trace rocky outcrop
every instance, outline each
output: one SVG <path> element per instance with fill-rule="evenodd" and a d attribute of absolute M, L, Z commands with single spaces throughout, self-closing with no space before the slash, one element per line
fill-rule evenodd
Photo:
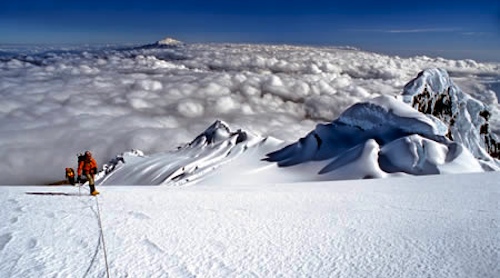
<path fill-rule="evenodd" d="M 448 133 L 445 135 L 451 140 L 463 144 L 473 153 L 476 158 L 489 161 L 493 158 L 500 158 L 500 143 L 496 136 L 492 133 L 489 127 L 490 110 L 485 104 L 465 93 L 457 86 L 453 83 L 448 74 L 445 70 L 433 68 L 425 70 L 419 73 L 417 77 L 405 85 L 403 93 L 403 100 L 419 111 L 437 118 L 446 124 L 449 128 Z"/>

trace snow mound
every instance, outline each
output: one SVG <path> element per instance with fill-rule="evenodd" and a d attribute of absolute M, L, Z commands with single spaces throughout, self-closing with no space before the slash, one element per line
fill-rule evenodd
<path fill-rule="evenodd" d="M 420 175 L 459 172 L 473 172 L 482 171 L 480 164 L 467 149 L 460 144 L 446 138 L 447 126 L 435 118 L 424 115 L 398 99 L 386 96 L 382 96 L 372 100 L 354 105 L 349 108 L 336 120 L 329 124 L 321 124 L 313 131 L 299 141 L 267 155 L 266 161 L 276 162 L 281 167 L 292 166 L 312 161 L 326 161 L 326 165 L 317 174 L 328 174 L 330 179 L 375 178 L 385 177 L 389 174 L 403 174 Z"/>
<path fill-rule="evenodd" d="M 487 105 L 465 93 L 457 86 L 453 82 L 445 69 L 433 68 L 420 72 L 417 77 L 405 85 L 403 92 L 403 100 L 421 112 L 435 117 L 442 121 L 450 128 L 446 135 L 449 139 L 464 145 L 477 158 L 481 161 L 485 167 L 498 170 L 499 163 L 492 158 L 500 158 L 500 145 L 497 138 L 490 130 L 488 121 L 492 113 Z"/>
<path fill-rule="evenodd" d="M 367 130 L 378 129 L 382 127 L 390 129 L 401 129 L 401 131 L 409 133 L 421 133 L 430 136 L 438 135 L 441 136 L 445 135 L 447 131 L 447 127 L 441 122 L 426 116 L 413 109 L 407 105 L 402 105 L 401 101 L 389 96 L 381 96 L 362 103 L 355 104 L 349 108 L 339 117 L 337 121 L 346 125 L 356 126 L 363 130 Z"/>

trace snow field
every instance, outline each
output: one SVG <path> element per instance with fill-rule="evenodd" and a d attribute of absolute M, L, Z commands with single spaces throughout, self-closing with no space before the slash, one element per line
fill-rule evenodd
<path fill-rule="evenodd" d="M 96 277 L 105 275 L 102 261 L 95 204 L 95 200 L 85 197 L 78 196 L 78 191 L 73 188 L 65 190 L 73 196 L 51 196 L 25 195 L 25 192 L 37 192 L 38 187 L 24 187 L 24 191 L 6 192 L 6 187 L 1 188 L 6 194 L 1 203 L 6 205 L 2 211 L 2 221 L 8 225 L 2 227 L 0 248 L 1 254 L 0 276 L 5 277 L 70 277 L 90 275 Z M 45 191 L 53 191 L 51 187 Z"/>
<path fill-rule="evenodd" d="M 499 233 L 500 193 L 498 183 L 499 173 L 433 176 L 354 181 L 232 186 L 230 181 L 222 179 L 220 185 L 176 187 L 101 186 L 99 200 L 111 277 L 498 277 L 500 273 L 498 262 L 500 247 Z M 0 214 L 0 220 L 8 225 L 0 227 L 0 277 L 105 277 L 103 250 L 100 244 L 95 200 L 91 196 L 30 195 L 25 192 L 79 193 L 75 187 L 0 187 L 0 200 L 4 207 Z"/>

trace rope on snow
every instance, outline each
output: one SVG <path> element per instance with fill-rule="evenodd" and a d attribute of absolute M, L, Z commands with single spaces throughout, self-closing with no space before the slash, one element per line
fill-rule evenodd
<path fill-rule="evenodd" d="M 104 235 L 103 231 L 102 224 L 100 209 L 99 201 L 97 196 L 95 196 L 96 203 L 97 207 L 97 211 L 98 221 L 100 233 L 100 238 L 103 248 L 103 252 L 106 269 L 106 272 L 107 278 L 110 278 L 110 275 L 108 262 L 107 257 L 107 251 L 104 239 Z M 84 184 L 81 184 L 78 186 L 79 190 L 79 195 L 81 195 L 80 189 L 81 187 L 86 185 L 85 182 Z"/>
<path fill-rule="evenodd" d="M 96 203 L 97 205 L 98 219 L 100 232 L 101 236 L 100 237 L 102 241 L 103 251 L 106 268 L 106 270 L 107 278 L 110 278 L 108 261 L 107 258 L 107 251 L 104 239 L 104 236 L 102 226 L 102 222 L 101 218 L 99 202 L 97 196 L 95 196 Z"/>

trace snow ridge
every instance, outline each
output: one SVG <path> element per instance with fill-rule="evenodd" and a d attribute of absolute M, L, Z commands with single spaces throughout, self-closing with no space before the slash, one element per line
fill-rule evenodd
<path fill-rule="evenodd" d="M 154 154 L 149 156 L 145 156 L 141 153 L 136 151 L 122 154 L 118 156 L 105 166 L 107 170 L 102 179 L 97 182 L 100 184 L 159 185 L 179 185 L 198 180 L 224 164 L 229 163 L 248 149 L 266 141 L 266 139 L 246 132 L 241 130 L 231 131 L 228 125 L 222 121 L 217 120 L 203 132 L 192 141 L 174 151 Z"/>

